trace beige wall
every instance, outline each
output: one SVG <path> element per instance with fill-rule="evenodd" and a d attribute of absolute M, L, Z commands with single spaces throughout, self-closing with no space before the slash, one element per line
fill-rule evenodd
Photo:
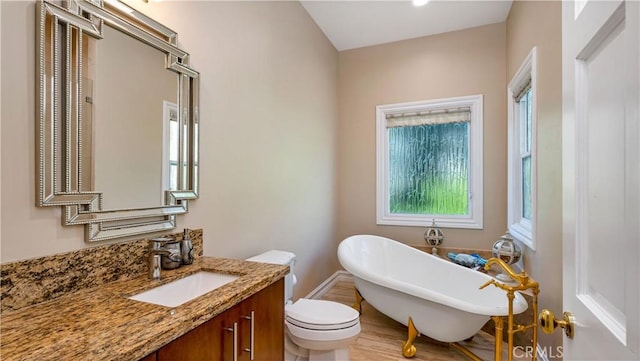
<path fill-rule="evenodd" d="M 285 249 L 295 252 L 299 259 L 297 273 L 301 282 L 296 290 L 298 296 L 305 294 L 337 269 L 336 246 L 333 240 L 336 172 L 335 163 L 337 108 L 337 52 L 298 2 L 138 2 L 141 9 L 178 32 L 180 45 L 190 52 L 192 66 L 201 72 L 201 198 L 190 203 L 190 214 L 178 218 L 179 227 L 204 228 L 205 255 L 243 258 L 274 248 Z M 88 247 L 83 238 L 83 227 L 61 227 L 60 208 L 39 208 L 35 206 L 34 125 L 35 11 L 33 2 L 0 2 L 2 34 L 12 34 L 11 41 L 2 41 L 2 262 L 24 259 Z"/>
<path fill-rule="evenodd" d="M 514 1 L 507 22 L 507 80 L 511 79 L 527 56 L 533 46 L 537 46 L 537 157 L 537 219 L 536 252 L 525 249 L 524 264 L 527 272 L 540 283 L 540 308 L 549 308 L 556 312 L 561 312 L 562 308 L 562 149 L 562 87 L 561 38 L 561 2 L 547 1 Z M 556 332 L 552 335 L 540 334 L 540 345 L 562 345 L 562 332 Z"/>
<path fill-rule="evenodd" d="M 375 213 L 376 181 L 375 106 L 386 104 L 480 94 L 484 97 L 484 230 L 444 229 L 444 246 L 489 249 L 493 243 L 506 230 L 506 102 L 505 51 L 505 24 L 501 23 L 432 36 L 340 52 L 339 57 L 339 110 L 340 118 L 338 131 L 339 201 L 337 213 L 337 240 L 353 234 L 370 233 L 389 237 L 406 243 L 424 245 L 424 227 L 377 226 Z"/>

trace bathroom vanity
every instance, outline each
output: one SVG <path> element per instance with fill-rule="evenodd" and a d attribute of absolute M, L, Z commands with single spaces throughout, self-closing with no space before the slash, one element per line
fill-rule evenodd
<path fill-rule="evenodd" d="M 13 310 L 2 311 L 0 358 L 5 361 L 14 360 L 205 360 L 250 360 L 252 349 L 254 360 L 283 360 L 284 312 L 283 278 L 289 269 L 285 266 L 211 257 L 200 257 L 192 265 L 165 272 L 162 280 L 150 280 L 145 273 L 133 278 L 72 292 L 54 299 Z M 238 275 L 237 279 L 203 295 L 175 307 L 169 307 L 133 300 L 129 297 L 201 271 Z M 254 326 L 251 339 L 251 322 Z M 249 318 L 253 311 L 253 321 Z"/>
<path fill-rule="evenodd" d="M 210 320 L 146 357 L 143 361 L 208 360 L 258 360 L 270 361 L 283 359 L 284 351 L 284 345 L 282 337 L 284 333 L 284 311 L 283 307 L 284 281 L 280 280 L 257 293 Z"/>

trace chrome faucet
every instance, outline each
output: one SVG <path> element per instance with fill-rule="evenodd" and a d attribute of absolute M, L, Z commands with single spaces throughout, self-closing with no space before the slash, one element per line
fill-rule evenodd
<path fill-rule="evenodd" d="M 148 274 L 150 279 L 161 279 L 162 262 L 161 255 L 170 256 L 171 252 L 161 246 L 162 242 L 168 240 L 164 238 L 157 238 L 149 240 L 148 248 Z"/>

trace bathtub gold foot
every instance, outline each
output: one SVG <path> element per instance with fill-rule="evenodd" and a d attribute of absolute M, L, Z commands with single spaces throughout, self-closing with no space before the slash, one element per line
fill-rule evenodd
<path fill-rule="evenodd" d="M 412 343 L 419 334 L 419 333 L 415 327 L 413 321 L 411 317 L 409 317 L 408 324 L 408 337 L 407 341 L 403 343 L 402 348 L 402 355 L 407 358 L 415 357 L 416 352 L 416 348 Z"/>
<path fill-rule="evenodd" d="M 352 307 L 360 313 L 358 314 L 362 314 L 362 307 L 361 305 L 364 300 L 364 299 L 360 293 L 357 288 L 354 287 L 356 301 Z"/>

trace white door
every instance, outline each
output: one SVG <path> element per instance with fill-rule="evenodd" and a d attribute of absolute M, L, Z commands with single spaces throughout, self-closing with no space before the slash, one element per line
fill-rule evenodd
<path fill-rule="evenodd" d="M 639 243 L 640 163 L 639 92 L 640 3 L 636 0 L 626 1 L 587 1 L 563 2 L 563 232 L 563 308 L 575 317 L 574 338 L 564 337 L 563 352 L 565 360 L 639 360 L 639 312 L 640 256 Z"/>

